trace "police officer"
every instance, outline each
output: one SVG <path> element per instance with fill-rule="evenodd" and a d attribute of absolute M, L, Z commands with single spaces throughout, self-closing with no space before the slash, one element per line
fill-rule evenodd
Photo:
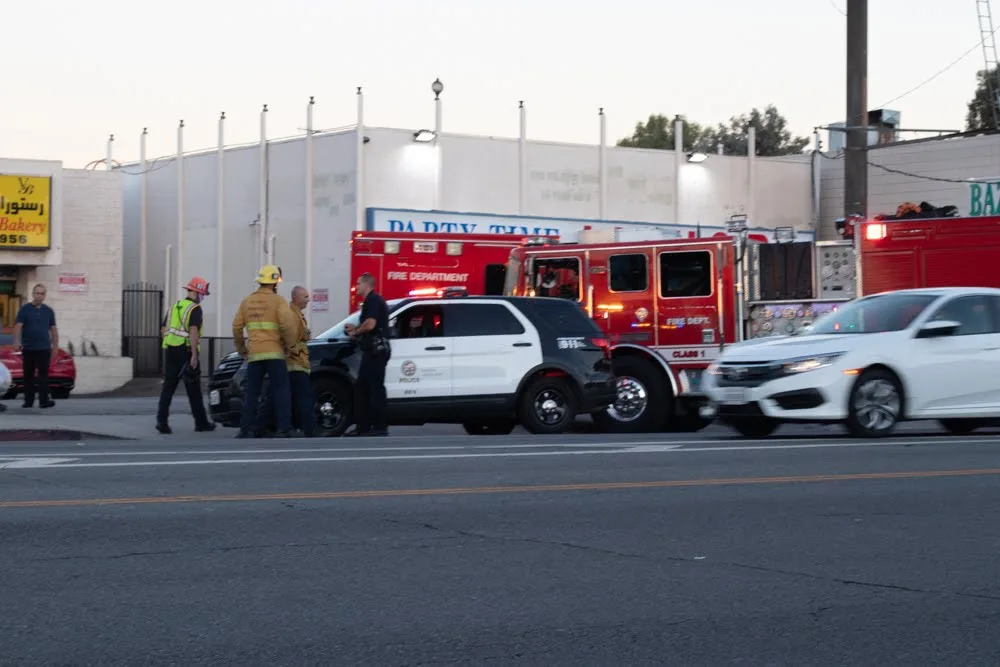
<path fill-rule="evenodd" d="M 165 374 L 158 407 L 156 430 L 163 434 L 172 433 L 168 423 L 170 405 L 179 382 L 183 380 L 195 423 L 195 430 L 199 432 L 213 431 L 216 425 L 208 419 L 202 397 L 200 373 L 199 347 L 203 325 L 202 298 L 209 295 L 209 283 L 202 278 L 195 276 L 184 287 L 187 291 L 186 297 L 175 303 L 163 320 L 161 331 L 165 360 Z"/>
<path fill-rule="evenodd" d="M 287 363 L 287 352 L 297 343 L 295 318 L 287 302 L 276 291 L 281 279 L 281 270 L 278 266 L 266 265 L 260 269 L 256 281 L 260 287 L 240 303 L 232 324 L 232 330 L 235 348 L 248 362 L 242 417 L 238 438 L 253 438 L 258 415 L 261 390 L 265 375 L 268 379 L 276 413 L 276 437 L 289 437 L 291 433 L 291 401 Z M 244 327 L 249 334 L 244 337 Z"/>
<path fill-rule="evenodd" d="M 388 338 L 388 308 L 384 299 L 375 292 L 376 280 L 370 273 L 364 273 L 356 281 L 356 294 L 363 299 L 359 326 L 345 325 L 345 331 L 359 343 L 359 348 L 362 353 L 356 388 L 355 410 L 356 418 L 356 429 L 348 435 L 359 436 L 388 436 L 386 409 L 385 370 L 391 354 Z"/>

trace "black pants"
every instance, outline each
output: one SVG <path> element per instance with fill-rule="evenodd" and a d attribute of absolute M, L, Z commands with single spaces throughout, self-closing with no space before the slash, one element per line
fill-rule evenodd
<path fill-rule="evenodd" d="M 181 373 L 185 365 L 190 360 L 191 352 L 189 347 L 183 345 L 165 348 L 165 367 L 164 380 L 159 401 L 157 417 L 157 424 L 168 424 L 170 405 L 178 385 L 181 381 Z M 199 359 L 198 375 L 184 378 L 184 384 L 195 422 L 196 427 L 207 426 L 209 422 L 203 400 L 200 374 L 201 364 Z"/>
<path fill-rule="evenodd" d="M 355 410 L 357 429 L 360 434 L 372 430 L 383 430 L 387 428 L 386 405 L 385 374 L 388 357 L 383 355 L 376 355 L 365 353 L 362 357 L 360 364 L 356 389 Z"/>
<path fill-rule="evenodd" d="M 51 349 L 42 350 L 22 350 L 22 359 L 25 401 L 25 405 L 32 405 L 37 391 L 40 405 L 46 405 L 49 400 L 49 369 L 51 358 Z"/>

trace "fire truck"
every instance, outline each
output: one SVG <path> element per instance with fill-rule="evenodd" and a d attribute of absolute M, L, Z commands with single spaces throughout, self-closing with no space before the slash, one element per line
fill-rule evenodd
<path fill-rule="evenodd" d="M 387 299 L 434 295 L 438 295 L 448 288 L 458 288 L 472 295 L 500 295 L 503 291 L 507 263 L 511 249 L 525 245 L 527 238 L 522 235 L 466 234 L 446 234 L 354 231 L 351 240 L 351 286 L 355 284 L 358 277 L 367 272 L 376 277 L 380 295 Z M 350 299 L 353 309 L 361 308 L 352 286 Z M 559 236 L 546 237 L 557 243 Z"/>
<path fill-rule="evenodd" d="M 618 402 L 608 410 L 592 415 L 600 427 L 611 432 L 695 431 L 709 423 L 698 414 L 704 398 L 699 389 L 702 371 L 730 344 L 746 340 L 799 334 L 820 316 L 861 295 L 890 290 L 928 286 L 1000 286 L 1000 232 L 1000 217 L 901 219 L 883 215 L 871 220 L 852 218 L 837 223 L 842 240 L 797 242 L 787 238 L 767 243 L 750 238 L 735 225 L 729 237 L 621 242 L 615 239 L 580 238 L 580 244 L 536 243 L 512 250 L 506 274 L 505 294 L 553 296 L 576 300 L 609 335 L 618 383 Z"/>

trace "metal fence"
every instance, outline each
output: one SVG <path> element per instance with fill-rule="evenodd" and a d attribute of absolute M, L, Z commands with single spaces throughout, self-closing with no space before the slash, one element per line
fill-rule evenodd
<path fill-rule="evenodd" d="M 133 359 L 133 377 L 156 377 L 163 373 L 163 357 L 161 351 L 160 329 L 163 316 L 163 292 L 156 284 L 139 282 L 129 285 L 122 292 L 122 355 Z"/>

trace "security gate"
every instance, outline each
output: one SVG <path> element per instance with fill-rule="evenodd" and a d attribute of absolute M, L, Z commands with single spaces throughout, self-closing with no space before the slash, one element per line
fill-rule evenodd
<path fill-rule="evenodd" d="M 128 286 L 123 290 L 122 325 L 122 354 L 133 359 L 133 377 L 156 377 L 163 374 L 160 328 L 163 316 L 163 291 L 152 283 L 135 283 Z"/>

